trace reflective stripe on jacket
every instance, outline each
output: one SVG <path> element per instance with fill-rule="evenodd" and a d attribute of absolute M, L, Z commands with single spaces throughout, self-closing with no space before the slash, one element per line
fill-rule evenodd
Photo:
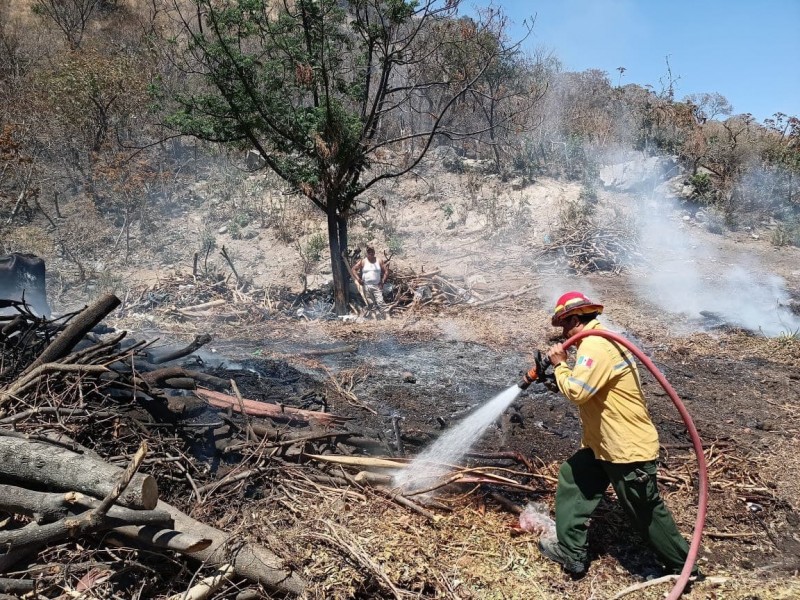
<path fill-rule="evenodd" d="M 583 430 L 582 447 L 591 448 L 598 459 L 619 463 L 647 461 L 657 458 L 659 450 L 658 434 L 648 412 L 635 362 L 630 353 L 623 347 L 599 336 L 588 336 L 579 341 L 575 366 L 571 369 L 563 363 L 555 368 L 555 374 L 559 389 L 572 402 L 578 406 Z M 605 329 L 594 319 L 583 330 Z"/>

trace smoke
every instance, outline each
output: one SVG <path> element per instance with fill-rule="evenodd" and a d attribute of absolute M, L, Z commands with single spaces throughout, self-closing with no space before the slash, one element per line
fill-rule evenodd
<path fill-rule="evenodd" d="M 676 214 L 676 207 L 672 201 L 662 195 L 655 195 L 653 200 L 637 207 L 641 250 L 648 263 L 645 272 L 634 278 L 641 297 L 670 313 L 681 313 L 706 325 L 729 324 L 769 336 L 792 333 L 800 329 L 800 319 L 787 308 L 791 299 L 785 280 L 773 273 L 753 254 L 726 246 L 724 238 L 715 238 L 691 220 L 685 220 Z"/>

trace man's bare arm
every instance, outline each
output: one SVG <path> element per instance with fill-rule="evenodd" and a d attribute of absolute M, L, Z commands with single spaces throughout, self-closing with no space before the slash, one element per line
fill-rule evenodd
<path fill-rule="evenodd" d="M 352 274 L 359 286 L 363 284 L 361 277 L 361 273 L 363 266 L 363 259 L 360 259 L 352 268 Z"/>

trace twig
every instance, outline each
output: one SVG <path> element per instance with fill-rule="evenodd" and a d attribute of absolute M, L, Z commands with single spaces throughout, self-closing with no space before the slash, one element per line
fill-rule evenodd
<path fill-rule="evenodd" d="M 240 278 L 238 273 L 236 270 L 232 260 L 225 247 L 223 246 L 220 253 L 229 265 L 231 268 L 236 278 L 237 284 L 238 285 Z"/>
<path fill-rule="evenodd" d="M 401 600 L 410 593 L 398 588 L 386 574 L 381 566 L 375 562 L 367 552 L 353 539 L 348 531 L 327 521 L 322 521 L 328 530 L 329 534 L 320 533 L 310 534 L 315 538 L 329 543 L 343 550 L 358 563 L 374 575 L 379 583 L 389 590 L 396 600 Z"/>
<path fill-rule="evenodd" d="M 216 591 L 235 571 L 233 566 L 228 563 L 217 568 L 214 574 L 202 579 L 196 584 L 184 592 L 170 596 L 168 600 L 204 600 Z"/>
<path fill-rule="evenodd" d="M 148 451 L 147 442 L 143 440 L 130 463 L 122 473 L 118 482 L 112 490 L 102 501 L 100 505 L 89 514 L 88 518 L 93 521 L 99 522 L 106 514 L 110 508 L 124 491 L 139 468 Z"/>
<path fill-rule="evenodd" d="M 251 415 L 245 410 L 244 400 L 234 379 L 230 379 L 231 387 L 237 399 L 241 413 L 245 419 L 246 427 L 246 435 L 248 440 L 256 440 L 257 437 L 253 431 Z"/>

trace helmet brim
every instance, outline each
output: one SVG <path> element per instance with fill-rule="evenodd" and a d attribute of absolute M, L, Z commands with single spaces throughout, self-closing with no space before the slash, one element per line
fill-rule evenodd
<path fill-rule="evenodd" d="M 553 316 L 551 320 L 551 324 L 556 327 L 560 327 L 562 322 L 571 316 L 578 315 L 595 313 L 600 314 L 603 312 L 604 306 L 599 304 L 587 303 L 572 307 L 566 310 L 560 312 Z"/>

